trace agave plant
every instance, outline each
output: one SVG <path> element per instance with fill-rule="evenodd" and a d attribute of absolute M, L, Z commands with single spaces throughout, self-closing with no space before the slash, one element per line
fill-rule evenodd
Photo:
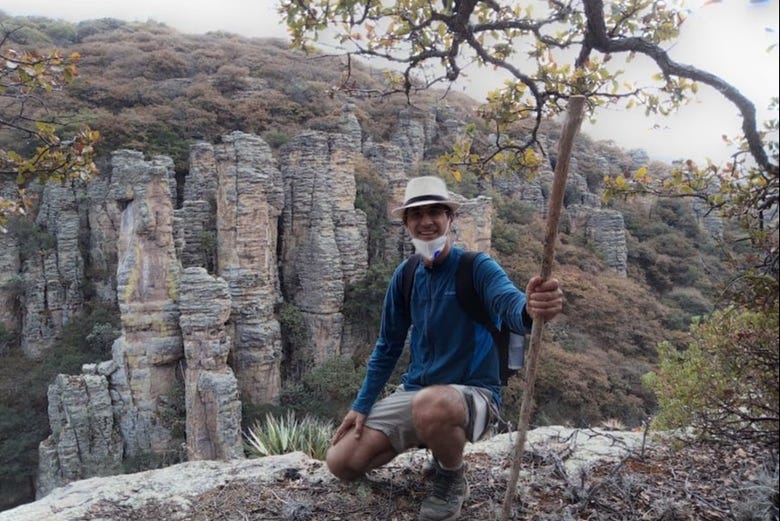
<path fill-rule="evenodd" d="M 300 419 L 296 417 L 294 411 L 289 411 L 283 416 L 275 416 L 270 413 L 266 414 L 265 420 L 261 423 L 258 419 L 244 434 L 246 451 L 250 457 L 261 457 L 299 451 L 303 452 L 315 459 L 324 460 L 326 452 L 331 440 L 333 429 L 332 423 L 323 421 L 307 415 Z"/>

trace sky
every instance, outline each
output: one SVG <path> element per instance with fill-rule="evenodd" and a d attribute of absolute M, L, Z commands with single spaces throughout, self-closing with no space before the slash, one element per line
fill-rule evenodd
<path fill-rule="evenodd" d="M 672 59 L 718 75 L 738 88 L 756 105 L 760 121 L 779 115 L 767 110 L 770 98 L 778 95 L 780 74 L 777 43 L 780 0 L 688 0 L 689 16 L 683 25 L 680 38 L 666 50 Z M 286 29 L 276 10 L 276 0 L 134 0 L 130 1 L 58 0 L 0 0 L 0 9 L 9 15 L 37 15 L 74 22 L 105 17 L 134 21 L 155 20 L 185 33 L 200 34 L 211 31 L 225 31 L 251 37 L 287 37 Z M 595 139 L 612 140 L 623 148 L 643 148 L 653 159 L 666 160 L 691 158 L 702 162 L 708 158 L 720 163 L 727 160 L 732 149 L 725 146 L 721 136 L 737 136 L 741 123 L 734 106 L 709 87 L 702 86 L 695 100 L 672 117 L 646 116 L 642 110 L 604 109 L 596 113 L 597 123 L 584 122 L 582 130 Z M 502 79 L 480 72 L 478 79 L 465 82 L 460 89 L 480 101 L 487 91 L 500 85 Z M 651 75 L 657 71 L 652 63 L 639 59 L 630 66 L 634 77 L 643 84 L 649 84 Z"/>

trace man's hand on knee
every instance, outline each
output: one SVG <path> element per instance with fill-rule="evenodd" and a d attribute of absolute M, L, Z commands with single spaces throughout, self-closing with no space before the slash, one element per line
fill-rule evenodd
<path fill-rule="evenodd" d="M 354 435 L 356 439 L 360 438 L 362 434 L 365 421 L 366 415 L 353 410 L 350 410 L 345 416 L 335 433 L 330 443 L 334 445 L 349 432 L 349 430 L 354 428 Z"/>

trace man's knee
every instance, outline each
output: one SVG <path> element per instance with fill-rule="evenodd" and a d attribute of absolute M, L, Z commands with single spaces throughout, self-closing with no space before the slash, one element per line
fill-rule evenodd
<path fill-rule="evenodd" d="M 349 462 L 341 450 L 334 446 L 331 446 L 326 453 L 326 464 L 330 472 L 336 477 L 343 480 L 352 480 L 359 477 L 360 473 L 350 466 Z"/>
<path fill-rule="evenodd" d="M 437 386 L 424 389 L 417 393 L 412 402 L 412 412 L 415 425 L 426 424 L 461 424 L 465 417 L 465 407 L 463 399 L 458 391 L 448 386 Z"/>
<path fill-rule="evenodd" d="M 329 448 L 326 455 L 326 464 L 330 472 L 339 479 L 348 480 L 353 480 L 362 476 L 371 469 L 384 465 L 397 455 L 388 437 L 380 431 L 365 428 L 359 440 L 346 436 L 352 436 L 352 431 L 337 443 Z"/>

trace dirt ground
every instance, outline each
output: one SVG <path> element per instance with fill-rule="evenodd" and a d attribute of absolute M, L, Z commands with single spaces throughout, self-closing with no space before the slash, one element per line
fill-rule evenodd
<path fill-rule="evenodd" d="M 720 449 L 696 443 L 682 447 L 654 446 L 629 455 L 619 462 L 597 464 L 576 476 L 568 475 L 564 463 L 566 453 L 526 451 L 510 520 L 572 520 L 739 521 L 777 521 L 777 477 L 774 473 L 774 505 L 766 500 L 767 492 L 755 485 L 766 468 L 768 455 L 776 452 L 758 448 Z M 397 521 L 416 520 L 420 503 L 430 490 L 430 484 L 424 477 L 420 466 L 391 464 L 352 484 L 333 481 L 319 484 L 305 481 L 296 469 L 290 469 L 274 486 L 239 480 L 197 497 L 192 512 L 183 512 L 174 504 L 151 503 L 140 509 L 130 510 L 106 503 L 96 503 L 83 520 L 140 521 L 186 520 L 191 521 L 258 521 L 263 520 L 312 521 L 376 520 Z M 485 454 L 468 454 L 466 458 L 471 493 L 464 506 L 460 520 L 486 521 L 500 519 L 506 491 L 509 461 L 495 461 Z M 750 502 L 763 495 L 764 501 Z"/>

